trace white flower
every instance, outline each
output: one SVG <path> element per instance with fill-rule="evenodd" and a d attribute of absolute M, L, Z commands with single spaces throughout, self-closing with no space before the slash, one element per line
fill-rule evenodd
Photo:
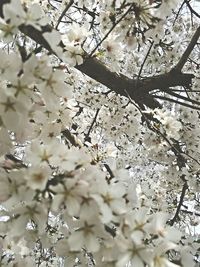
<path fill-rule="evenodd" d="M 0 126 L 4 126 L 5 127 L 9 130 L 11 130 L 15 132 L 21 127 L 23 128 L 25 123 L 27 120 L 27 109 L 24 104 L 23 102 L 19 101 L 13 96 L 11 94 L 7 89 L 1 88 L 0 97 L 0 111 L 1 115 Z"/>
<path fill-rule="evenodd" d="M 92 196 L 95 200 L 99 206 L 101 213 L 101 218 L 102 222 L 107 223 L 111 221 L 111 220 L 115 220 L 115 215 L 122 214 L 124 214 L 126 211 L 125 199 L 123 197 L 125 194 L 125 188 L 123 184 L 121 183 L 112 184 L 112 182 L 109 186 L 107 183 L 103 181 L 98 181 L 100 182 L 99 187 L 97 183 L 96 186 L 95 184 L 97 192 L 92 194 Z"/>
<path fill-rule="evenodd" d="M 23 205 L 15 208 L 13 211 L 14 213 L 20 215 L 13 221 L 11 221 L 12 224 L 11 235 L 16 236 L 20 236 L 26 232 L 27 230 L 27 224 L 32 220 L 36 225 L 37 229 L 39 233 L 43 233 L 45 230 L 47 218 L 47 207 L 43 204 L 32 201 L 28 203 L 23 203 Z"/>
<path fill-rule="evenodd" d="M 0 184 L 0 203 L 1 203 L 9 199 L 12 193 L 10 188 L 10 184 L 8 178 L 6 177 L 6 173 L 5 171 L 0 169 L 0 177 L 1 175 Z"/>
<path fill-rule="evenodd" d="M 17 33 L 18 30 L 16 26 L 12 25 L 13 24 L 5 23 L 1 18 L 0 21 L 0 35 L 1 39 L 5 41 L 6 42 L 11 42 L 13 40 L 13 36 Z"/>
<path fill-rule="evenodd" d="M 111 57 L 112 58 L 118 58 L 116 59 L 120 60 L 123 54 L 122 51 L 122 45 L 120 41 L 117 36 L 113 35 L 109 35 L 107 39 L 102 43 L 102 45 L 106 52 L 107 56 Z"/>
<path fill-rule="evenodd" d="M 41 93 L 41 97 L 42 97 L 47 108 L 54 112 L 59 109 L 61 101 L 61 97 L 62 98 L 66 100 L 70 98 L 71 98 L 72 88 L 69 84 L 65 83 L 64 81 L 66 78 L 64 71 L 58 70 L 54 70 L 56 71 L 49 70 L 49 73 L 46 73 L 46 77 L 42 80 L 45 80 L 37 86 Z"/>
<path fill-rule="evenodd" d="M 173 138 L 177 140 L 180 138 L 180 134 L 179 133 L 182 127 L 182 124 L 178 121 L 177 120 L 174 116 L 172 116 L 169 112 L 158 109 L 154 109 L 154 114 L 153 114 L 156 119 L 162 123 L 163 127 L 166 132 L 166 133 L 169 138 Z"/>
<path fill-rule="evenodd" d="M 52 32 L 47 32 L 43 33 L 43 35 L 46 40 L 53 51 L 60 57 L 61 57 L 63 52 L 61 48 L 60 49 L 59 44 L 61 40 L 61 35 L 58 31 L 54 30 L 50 31 Z"/>
<path fill-rule="evenodd" d="M 169 217 L 170 216 L 166 213 L 162 212 L 157 212 L 159 213 L 154 214 L 151 216 L 149 224 L 145 227 L 146 231 L 150 231 L 149 232 L 159 236 L 160 237 L 166 240 L 171 240 L 169 241 L 177 242 L 180 240 L 181 236 L 181 232 L 174 228 L 167 225 L 166 224 L 167 220 Z"/>
<path fill-rule="evenodd" d="M 9 151 L 12 146 L 11 138 L 10 137 L 7 130 L 3 128 L 1 128 L 0 131 L 0 155 L 3 155 Z M 1 122 L 1 117 L 0 120 Z"/>
<path fill-rule="evenodd" d="M 87 30 L 84 26 L 81 26 L 77 23 L 73 23 L 70 28 L 71 29 L 67 32 L 66 36 L 68 40 L 66 40 L 63 38 L 65 37 L 64 35 L 62 39 L 64 42 L 64 44 L 67 44 L 67 41 L 70 42 L 74 43 L 75 44 L 79 44 L 83 42 L 87 37 L 88 35 L 89 37 L 89 32 Z"/>
<path fill-rule="evenodd" d="M 22 6 L 21 1 L 17 0 L 12 0 L 10 4 L 6 4 L 3 8 L 4 17 L 6 21 L 10 21 L 11 25 L 18 26 L 22 24 L 31 25 L 35 28 L 39 30 L 42 28 L 40 27 L 46 25 L 49 19 L 45 18 L 44 13 L 40 6 L 37 4 L 32 4 L 26 13 Z"/>
<path fill-rule="evenodd" d="M 178 246 L 175 244 L 171 242 L 164 242 L 157 244 L 157 246 L 154 251 L 155 255 L 154 255 L 152 263 L 150 261 L 150 267 L 179 267 L 180 265 L 175 264 L 171 262 L 165 257 L 164 256 L 166 252 L 172 249 L 177 249 Z"/>
<path fill-rule="evenodd" d="M 65 46 L 66 50 L 67 51 L 63 53 L 63 57 L 62 58 L 64 61 L 65 62 L 71 67 L 82 64 L 83 63 L 83 59 L 82 54 L 83 56 L 83 51 L 81 47 L 78 45 L 69 44 Z"/>
<path fill-rule="evenodd" d="M 56 154 L 55 147 L 56 147 L 60 144 L 57 142 L 51 142 L 51 143 L 47 145 L 41 144 L 40 143 L 38 140 L 35 140 L 26 148 L 25 159 L 27 162 L 31 162 L 32 165 L 37 166 L 44 166 L 52 163 L 52 162 L 56 156 Z"/>
<path fill-rule="evenodd" d="M 40 138 L 46 143 L 48 143 L 54 140 L 61 132 L 61 124 L 56 122 L 53 122 L 49 123 L 42 127 L 41 133 L 39 138 Z"/>
<path fill-rule="evenodd" d="M 67 211 L 70 215 L 75 216 L 79 216 L 82 201 L 85 196 L 87 199 L 87 195 L 89 188 L 89 183 L 85 181 L 74 177 L 72 178 L 66 178 L 64 185 L 59 184 L 59 185 L 52 187 L 52 189 L 55 193 L 55 195 L 53 199 L 52 208 L 55 211 L 59 210 L 59 209 L 62 204 L 66 206 L 67 207 Z"/>
<path fill-rule="evenodd" d="M 176 8 L 179 1 L 177 0 L 163 0 L 161 6 L 157 9 L 158 10 L 154 13 L 162 19 L 166 17 L 171 13 L 172 9 Z"/>
<path fill-rule="evenodd" d="M 25 175 L 25 179 L 27 180 L 27 185 L 31 188 L 35 190 L 35 189 L 44 190 L 46 186 L 48 179 L 50 178 L 51 172 L 50 168 L 47 166 L 37 167 L 39 166 L 34 166 L 29 168 Z"/>
<path fill-rule="evenodd" d="M 12 25 L 18 26 L 23 23 L 23 18 L 26 17 L 26 14 L 22 7 L 21 2 L 18 0 L 11 0 L 11 2 L 3 6 L 3 12 L 5 21 L 10 21 Z"/>
<path fill-rule="evenodd" d="M 180 138 L 180 134 L 179 134 L 182 127 L 182 124 L 178 121 L 174 119 L 176 118 L 170 117 L 164 117 L 166 118 L 162 120 L 162 122 L 163 124 L 167 134 L 169 138 L 173 138 L 177 140 Z"/>
<path fill-rule="evenodd" d="M 130 266 L 144 267 L 146 264 L 144 263 L 148 263 L 151 262 L 152 258 L 152 251 L 144 246 L 145 245 L 137 245 L 128 238 L 124 239 L 126 238 L 120 237 L 122 238 L 117 239 L 117 245 L 119 248 L 118 259 L 116 265 L 116 267 L 124 267 L 129 264 L 130 264 Z"/>
<path fill-rule="evenodd" d="M 35 28 L 39 30 L 41 30 L 41 26 L 43 26 L 47 24 L 49 22 L 47 17 L 45 17 L 45 14 L 43 10 L 40 6 L 41 5 L 34 3 L 36 4 L 32 4 L 28 10 L 27 14 L 26 12 L 26 17 L 24 19 L 24 24 L 28 25 L 32 25 Z"/>
<path fill-rule="evenodd" d="M 33 191 L 26 186 L 26 182 L 24 179 L 25 174 L 25 170 L 19 170 L 14 170 L 9 172 L 6 177 L 3 177 L 3 175 L 1 172 L 1 193 L 0 191 L 1 198 L 1 203 L 6 209 L 10 209 L 19 204 L 20 202 L 25 201 L 31 201 L 34 195 L 34 191 Z"/>
<path fill-rule="evenodd" d="M 106 148 L 106 155 L 107 153 L 108 157 L 111 157 L 116 158 L 117 154 L 117 150 L 116 146 L 113 145 L 115 144 L 109 143 Z"/>
<path fill-rule="evenodd" d="M 143 240 L 146 234 L 145 227 L 147 223 L 148 218 L 147 214 L 149 210 L 148 208 L 143 207 L 141 208 L 128 213 L 124 218 L 124 220 L 122 223 L 121 228 L 125 237 L 130 238 L 135 244 L 140 245 L 143 243 Z"/>
<path fill-rule="evenodd" d="M 87 154 L 85 153 L 84 148 L 79 149 L 72 147 L 72 148 L 67 150 L 66 147 L 67 146 L 61 145 L 58 150 L 58 154 L 57 161 L 55 161 L 55 164 L 59 165 L 61 169 L 65 170 L 66 171 L 70 171 L 74 170 L 77 166 L 81 166 L 86 167 L 91 161 L 91 157 Z M 85 172 L 80 174 L 81 178 L 83 180 L 84 180 L 85 174 Z M 87 179 L 86 180 L 87 182 Z"/>
<path fill-rule="evenodd" d="M 90 220 L 82 220 L 78 221 L 78 226 L 79 226 L 76 230 L 72 232 L 68 239 L 68 243 L 71 251 L 79 251 L 83 248 L 85 247 L 88 251 L 93 252 L 97 252 L 100 248 L 100 243 L 98 239 L 99 235 L 103 228 L 102 224 L 98 225 L 99 221 L 95 218 L 91 219 L 90 217 Z"/>

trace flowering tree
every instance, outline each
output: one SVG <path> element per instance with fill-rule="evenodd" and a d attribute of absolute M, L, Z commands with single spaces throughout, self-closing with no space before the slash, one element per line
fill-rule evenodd
<path fill-rule="evenodd" d="M 199 10 L 195 5 L 196 1 L 187 0 L 33 0 L 0 0 L 1 63 L 0 68 L 0 165 L 0 187 L 1 217 L 0 224 L 1 266 L 43 266 L 158 267 L 199 266 L 199 246 L 198 229 L 200 201 L 200 164 L 199 160 L 200 148 L 199 122 L 200 114 L 200 80 L 199 67 L 200 41 Z"/>

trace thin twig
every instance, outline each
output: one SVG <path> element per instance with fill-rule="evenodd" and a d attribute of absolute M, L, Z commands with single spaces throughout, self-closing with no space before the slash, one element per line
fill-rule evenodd
<path fill-rule="evenodd" d="M 174 99 L 162 96 L 154 95 L 152 96 L 155 98 L 165 100 L 171 102 L 184 106 L 197 110 L 200 110 L 200 107 L 195 106 L 182 102 L 179 101 Z"/>
<path fill-rule="evenodd" d="M 87 141 L 91 132 L 94 125 L 96 121 L 98 114 L 100 110 L 99 107 L 96 112 L 93 120 L 86 135 L 85 136 L 85 140 Z"/>
<path fill-rule="evenodd" d="M 174 91 L 168 90 L 164 91 L 163 89 L 163 92 L 175 97 L 178 97 L 176 98 L 181 99 L 192 103 L 193 104 L 199 105 L 200 107 L 200 102 L 198 101 L 184 96 L 176 93 Z M 152 95 L 154 95 L 153 93 Z"/>
<path fill-rule="evenodd" d="M 144 59 L 140 68 L 137 78 L 139 80 L 141 74 L 146 61 L 148 57 L 154 43 L 154 41 L 152 41 L 150 46 Z"/>
<path fill-rule="evenodd" d="M 186 181 L 185 181 L 183 186 L 179 202 L 174 216 L 169 222 L 169 225 L 173 226 L 173 225 L 177 220 L 179 216 L 179 213 L 181 209 L 181 207 L 183 203 L 186 192 L 188 188 L 188 185 Z"/>
<path fill-rule="evenodd" d="M 171 88 L 171 91 L 176 92 L 185 92 L 185 90 L 181 89 L 175 89 Z M 200 92 L 200 90 L 190 90 L 192 91 L 187 91 L 191 93 Z M 159 92 L 159 91 L 158 90 L 158 92 Z"/>
<path fill-rule="evenodd" d="M 58 27 L 60 23 L 62 20 L 62 19 L 65 15 L 69 8 L 73 5 L 74 1 L 75 0 L 70 0 L 70 1 L 66 6 L 62 12 L 59 18 L 58 19 L 57 23 L 55 27 L 55 29 L 58 29 Z"/>
<path fill-rule="evenodd" d="M 200 213 L 199 212 L 195 212 L 183 209 L 179 210 L 184 213 L 186 213 L 192 215 L 199 216 L 200 218 Z"/>
<path fill-rule="evenodd" d="M 174 20 L 173 25 L 174 26 L 177 19 L 185 3 L 185 2 L 184 0 L 180 7 L 178 11 Z"/>
<path fill-rule="evenodd" d="M 200 16 L 191 6 L 188 0 L 185 0 L 184 3 L 186 3 L 187 7 L 189 8 L 190 12 L 199 18 L 200 18 Z"/>

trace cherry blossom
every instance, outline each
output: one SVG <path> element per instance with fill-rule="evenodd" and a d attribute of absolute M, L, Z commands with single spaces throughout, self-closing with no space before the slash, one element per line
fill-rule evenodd
<path fill-rule="evenodd" d="M 197 267 L 200 261 L 199 251 L 200 151 L 199 116 L 200 105 L 199 88 L 200 83 L 199 40 L 200 32 L 199 23 L 200 19 L 198 1 L 164 0 L 100 0 L 67 0 L 63 1 L 57 0 L 1 0 L 0 5 L 0 59 L 0 233 L 1 266 L 53 266 L 152 267 Z"/>

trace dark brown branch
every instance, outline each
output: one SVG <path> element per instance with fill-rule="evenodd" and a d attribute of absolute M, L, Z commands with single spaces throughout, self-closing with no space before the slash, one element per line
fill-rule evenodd
<path fill-rule="evenodd" d="M 194 78 L 194 75 L 192 74 L 188 74 L 179 72 L 175 70 L 173 70 L 167 73 L 163 74 L 143 79 L 140 83 L 141 83 L 140 88 L 141 86 L 142 91 L 148 91 L 148 92 L 158 89 L 161 91 L 165 91 L 165 89 L 170 87 L 181 86 L 190 87 L 192 83 L 192 78 Z"/>
<path fill-rule="evenodd" d="M 188 59 L 188 58 L 190 54 L 194 48 L 194 47 L 197 43 L 198 40 L 200 36 L 200 26 L 199 26 L 193 36 L 190 42 L 182 56 L 177 64 L 175 68 L 176 71 L 181 71 L 185 64 Z"/>

